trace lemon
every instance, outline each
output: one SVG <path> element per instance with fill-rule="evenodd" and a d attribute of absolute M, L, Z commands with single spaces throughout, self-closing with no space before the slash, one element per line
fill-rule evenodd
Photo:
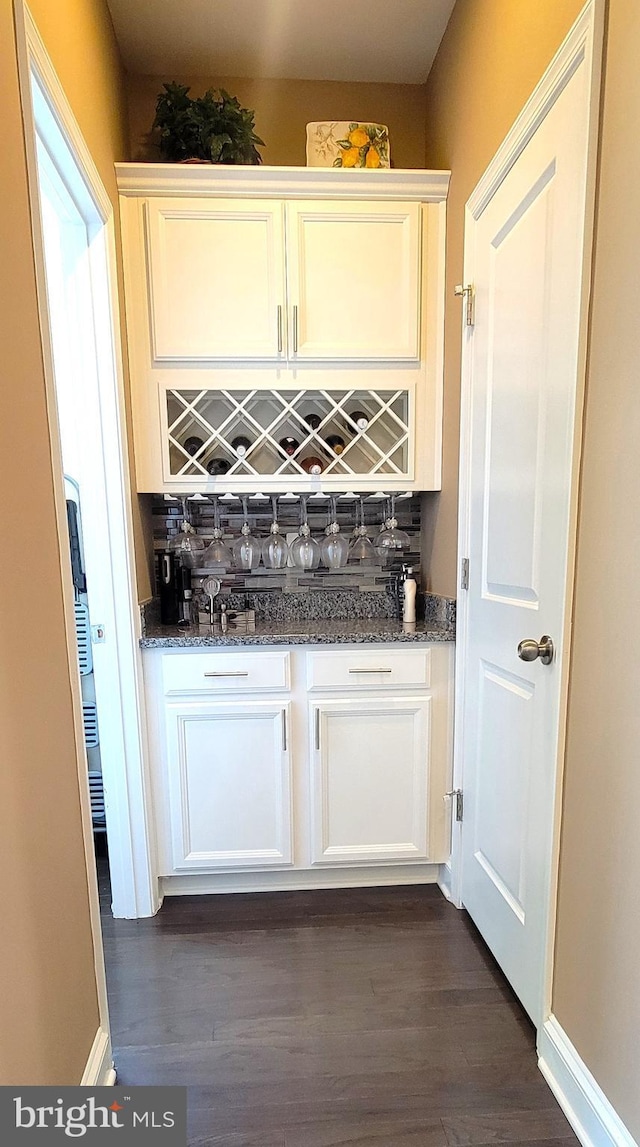
<path fill-rule="evenodd" d="M 347 137 L 352 146 L 358 148 L 365 146 L 369 141 L 369 136 L 363 128 L 359 127 L 354 130 L 349 132 Z"/>
<path fill-rule="evenodd" d="M 380 155 L 376 148 L 370 146 L 367 152 L 365 163 L 366 168 L 379 168 L 381 163 Z"/>
<path fill-rule="evenodd" d="M 346 168 L 351 168 L 360 165 L 360 151 L 358 147 L 353 146 L 342 153 L 342 166 Z"/>

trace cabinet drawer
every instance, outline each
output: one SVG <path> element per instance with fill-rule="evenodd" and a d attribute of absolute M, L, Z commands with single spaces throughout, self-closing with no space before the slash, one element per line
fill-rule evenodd
<path fill-rule="evenodd" d="M 258 653 L 216 653 L 180 653 L 163 657 L 163 682 L 165 694 L 200 693 L 211 693 L 222 694 L 244 691 L 276 691 L 290 689 L 290 661 L 289 652 Z"/>
<path fill-rule="evenodd" d="M 310 692 L 336 688 L 354 690 L 402 687 L 426 688 L 431 684 L 431 649 L 410 650 L 388 649 L 369 650 L 365 647 L 360 651 L 334 651 L 309 654 L 307 662 L 307 682 Z"/>

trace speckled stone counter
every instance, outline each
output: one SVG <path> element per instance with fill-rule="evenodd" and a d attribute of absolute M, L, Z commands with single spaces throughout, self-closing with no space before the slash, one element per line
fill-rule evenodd
<path fill-rule="evenodd" d="M 397 620 L 375 618 L 371 619 L 337 620 L 320 619 L 313 621 L 281 622 L 256 622 L 255 633 L 234 633 L 231 627 L 226 634 L 210 633 L 206 626 L 185 631 L 172 627 L 150 625 L 140 643 L 142 648 L 187 648 L 217 646 L 238 646 L 368 644 L 449 642 L 455 641 L 455 628 L 451 625 L 418 623 L 414 631 L 406 632 Z"/>

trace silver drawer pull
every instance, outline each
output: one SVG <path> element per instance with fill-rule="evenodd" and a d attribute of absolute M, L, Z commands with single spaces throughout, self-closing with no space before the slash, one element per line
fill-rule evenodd
<path fill-rule="evenodd" d="M 211 671 L 203 673 L 206 678 L 230 677 L 249 677 L 249 671 Z"/>
<path fill-rule="evenodd" d="M 315 714 L 315 748 L 318 752 L 320 748 L 320 709 L 316 707 Z"/>
<path fill-rule="evenodd" d="M 363 668 L 351 668 L 347 671 L 351 674 L 354 674 L 392 673 L 392 667 L 365 667 Z"/>
<path fill-rule="evenodd" d="M 283 752 L 287 752 L 287 714 L 286 709 L 282 708 L 282 742 Z"/>

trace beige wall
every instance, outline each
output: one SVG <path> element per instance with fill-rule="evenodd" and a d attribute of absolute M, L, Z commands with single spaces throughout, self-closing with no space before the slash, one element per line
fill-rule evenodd
<path fill-rule="evenodd" d="M 604 111 L 581 492 L 568 734 L 566 761 L 553 1011 L 635 1139 L 640 1142 L 640 830 L 640 711 L 637 670 L 640 611 L 638 576 L 640 569 L 640 371 L 636 285 L 640 255 L 640 214 L 637 189 L 640 184 L 640 73 L 640 8 L 635 0 L 610 0 L 610 23 L 606 59 Z"/>
<path fill-rule="evenodd" d="M 48 429 L 11 0 L 0 0 L 0 102 L 3 109 L 2 162 L 0 169 L 0 263 L 4 273 L 0 311 L 2 414 L 0 421 L 0 475 L 4 492 L 25 523 L 25 546 L 7 552 L 0 566 L 0 823 L 4 922 L 0 944 L 0 1083 L 74 1083 L 80 1080 L 99 1022 L 80 809 Z M 108 156 L 116 146 L 124 137 L 117 63 L 102 0 L 47 4 L 41 0 L 32 5 L 74 104 L 103 173 L 108 174 Z M 32 592 L 25 594 L 25 560 L 30 561 Z"/>
<path fill-rule="evenodd" d="M 222 86 L 239 98 L 242 103 L 256 111 L 256 131 L 267 145 L 262 151 L 264 163 L 276 165 L 305 165 L 306 122 L 327 119 L 343 120 L 355 118 L 388 124 L 390 134 L 392 163 L 397 167 L 422 167 L 424 162 L 424 87 L 419 85 L 372 84 L 285 80 L 256 80 L 236 78 L 212 78 L 173 76 L 131 76 L 127 78 L 132 158 L 157 158 L 158 154 L 147 137 L 154 119 L 156 99 L 166 79 L 174 79 L 192 86 L 192 95 L 199 95 L 209 86 Z"/>
<path fill-rule="evenodd" d="M 584 0 L 458 0 L 426 86 L 426 166 L 452 169 L 448 208 L 443 479 L 442 493 L 426 495 L 423 501 L 423 569 L 428 572 L 429 586 L 436 592 L 456 595 L 456 572 L 461 316 L 461 302 L 453 297 L 453 286 L 462 280 L 464 205 L 479 179 L 581 9 Z"/>

